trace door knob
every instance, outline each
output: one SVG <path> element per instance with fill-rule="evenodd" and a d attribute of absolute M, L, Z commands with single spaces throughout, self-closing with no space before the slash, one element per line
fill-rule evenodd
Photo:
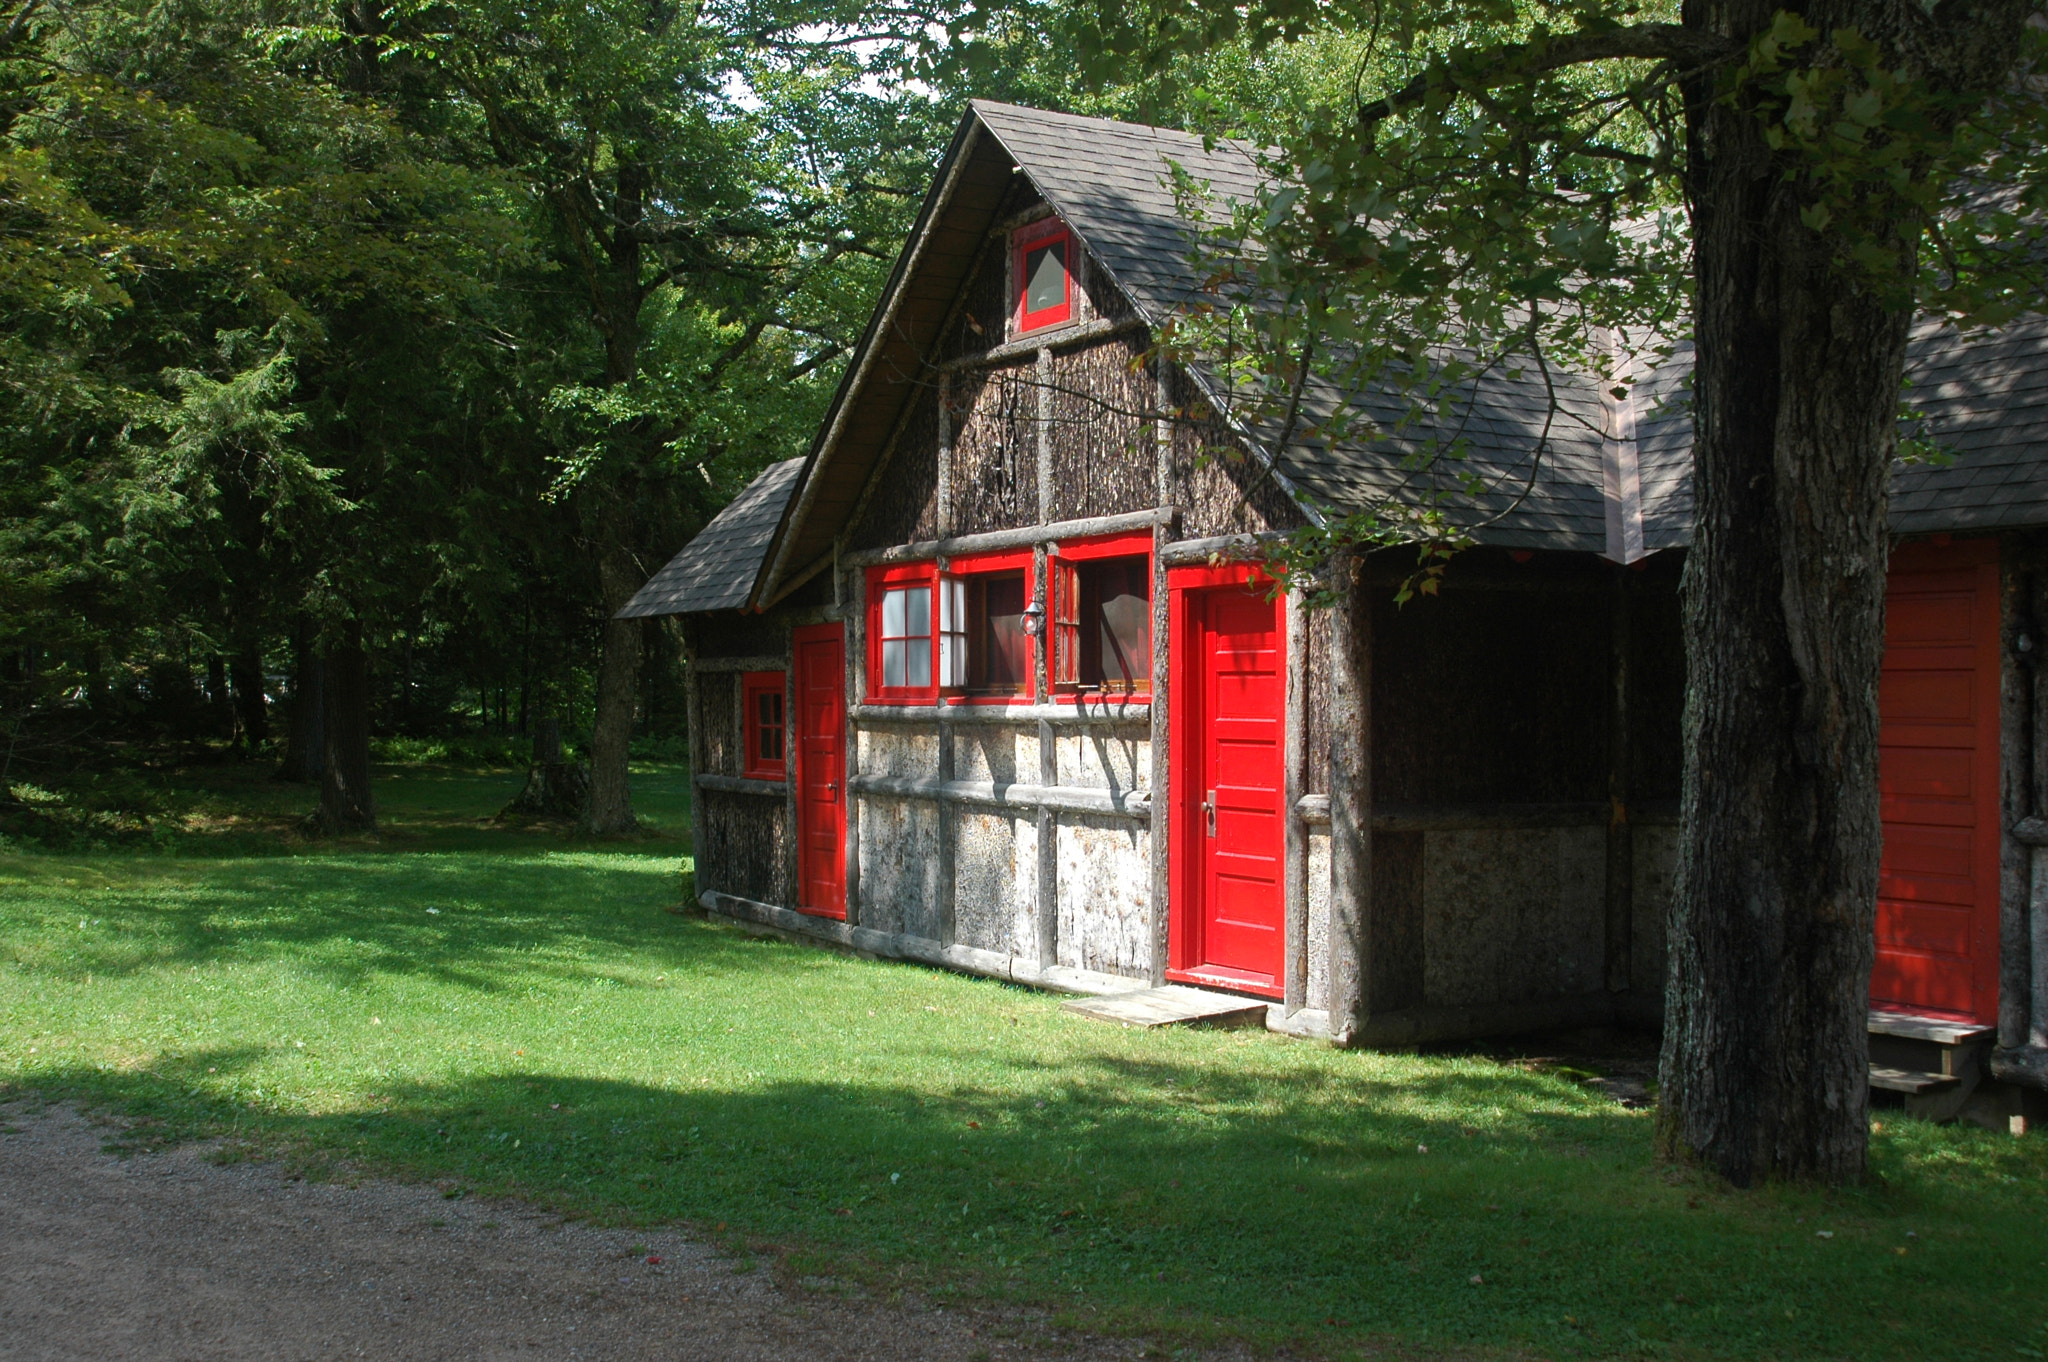
<path fill-rule="evenodd" d="M 1200 805 L 1206 816 L 1207 835 L 1213 839 L 1216 835 L 1216 815 L 1215 790 L 1208 790 L 1206 799 Z"/>

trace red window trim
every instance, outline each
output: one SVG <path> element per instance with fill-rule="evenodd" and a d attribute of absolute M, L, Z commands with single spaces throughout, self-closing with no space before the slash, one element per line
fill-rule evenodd
<path fill-rule="evenodd" d="M 1050 217 L 1017 230 L 1012 237 L 1013 318 L 1016 334 L 1021 335 L 1072 322 L 1074 315 L 1075 252 L 1071 231 L 1058 217 Z M 1034 313 L 1024 311 L 1028 282 L 1025 276 L 1024 265 L 1028 251 L 1054 240 L 1064 240 L 1067 244 L 1065 255 L 1065 296 L 1061 305 Z"/>
<path fill-rule="evenodd" d="M 1111 558 L 1144 557 L 1151 567 L 1155 539 L 1151 531 L 1137 531 L 1088 539 L 1060 542 L 1055 549 L 1053 559 L 1077 563 Z M 1075 683 L 1053 682 L 1054 703 L 1073 704 L 1086 700 L 1097 700 L 1107 704 L 1150 702 L 1152 692 L 1149 677 L 1143 687 L 1126 692 L 1091 691 L 1081 692 Z M 1058 637 L 1059 605 L 1058 583 L 1062 575 L 1054 562 L 1048 570 L 1048 594 L 1052 597 L 1046 613 L 1046 634 L 1049 648 Z M 1059 676 L 1059 658 L 1056 652 L 1049 658 L 1048 677 Z"/>
<path fill-rule="evenodd" d="M 866 634 L 865 642 L 868 702 L 884 704 L 934 704 L 938 697 L 938 603 L 936 596 L 937 565 L 932 560 L 872 567 L 867 570 Z M 882 599 L 885 590 L 921 584 L 932 590 L 930 607 L 932 659 L 931 664 L 932 684 L 922 688 L 884 686 L 882 660 Z"/>
<path fill-rule="evenodd" d="M 742 701 L 744 756 L 743 775 L 749 778 L 772 780 L 787 779 L 789 743 L 789 707 L 787 699 L 787 673 L 779 670 L 742 673 Z M 784 699 L 781 728 L 783 757 L 779 760 L 771 761 L 759 757 L 759 722 L 756 696 L 770 692 Z"/>

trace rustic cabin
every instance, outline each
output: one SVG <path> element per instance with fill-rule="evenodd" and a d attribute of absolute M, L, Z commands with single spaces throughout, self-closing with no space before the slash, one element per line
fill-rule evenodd
<path fill-rule="evenodd" d="M 1313 610 L 1262 574 L 1259 540 L 1381 493 L 1408 476 L 1396 451 L 1337 445 L 1264 450 L 1225 421 L 1204 372 L 1164 368 L 1148 356 L 1153 332 L 1198 294 L 1168 168 L 1181 165 L 1220 199 L 1249 199 L 1260 181 L 1246 148 L 1152 128 L 977 102 L 962 122 L 810 453 L 766 471 L 621 612 L 680 616 L 687 650 L 697 886 L 703 908 L 765 929 L 1088 996 L 1113 1017 L 1252 1016 L 1286 1034 L 1386 1046 L 1660 1018 L 1665 908 L 1675 863 L 1683 670 L 1677 587 L 1692 517 L 1682 351 L 1619 396 L 1589 374 L 1559 380 L 1568 420 L 1544 435 L 1548 398 L 1535 379 L 1495 374 L 1469 396 L 1466 458 L 1503 490 L 1472 507 L 1478 545 L 1453 561 L 1440 596 L 1394 604 L 1413 554 L 1374 556 L 1336 608 Z M 2027 1089 L 2048 1086 L 2048 756 L 2033 620 L 2048 619 L 2048 327 L 2032 322 L 1980 340 L 1925 326 L 1913 342 L 1915 393 L 1955 463 L 1899 468 L 1891 501 L 1896 551 L 1882 696 L 1885 858 L 1872 995 L 1873 1080 L 1931 1115 L 2020 1120 Z"/>

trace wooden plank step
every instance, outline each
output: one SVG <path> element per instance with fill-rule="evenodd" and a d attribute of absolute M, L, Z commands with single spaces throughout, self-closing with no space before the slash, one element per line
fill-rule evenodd
<path fill-rule="evenodd" d="M 1901 1013 L 1873 1010 L 1868 1013 L 1868 1030 L 1872 1033 L 1926 1041 L 1942 1045 L 1959 1045 L 1992 1039 L 1996 1028 L 1969 1023 L 1959 1023 Z"/>
<path fill-rule="evenodd" d="M 1870 1087 L 1916 1096 L 1953 1087 L 1960 1081 L 1955 1077 L 1938 1074 L 1872 1065 L 1870 1069 Z"/>
<path fill-rule="evenodd" d="M 1062 1005 L 1067 1010 L 1084 1016 L 1144 1028 L 1186 1024 L 1231 1025 L 1263 1025 L 1269 1004 L 1263 1001 L 1179 985 L 1166 986 L 1070 1000 Z"/>

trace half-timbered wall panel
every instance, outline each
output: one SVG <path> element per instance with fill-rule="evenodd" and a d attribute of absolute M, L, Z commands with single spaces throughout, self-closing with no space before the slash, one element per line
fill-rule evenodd
<path fill-rule="evenodd" d="M 938 535 L 937 479 L 938 395 L 935 382 L 926 382 L 884 466 L 849 541 L 854 548 L 875 547 L 928 540 Z"/>
<path fill-rule="evenodd" d="M 1593 993 L 1603 987 L 1604 944 L 1603 923 L 1604 828 L 1593 827 L 1465 830 L 1428 833 L 1423 863 L 1423 983 L 1426 1003 L 1439 1006 L 1520 1002 Z"/>
<path fill-rule="evenodd" d="M 1127 338 L 1053 354 L 1048 370 L 1050 419 L 1048 433 L 1052 467 L 1053 520 L 1078 519 L 1144 510 L 1156 504 L 1156 386 L 1150 370 L 1136 363 L 1146 347 L 1142 338 Z"/>
<path fill-rule="evenodd" d="M 1026 359 L 997 368 L 966 371 L 954 377 L 952 398 L 957 421 L 952 454 L 954 533 L 968 534 L 1026 526 L 1039 521 L 1037 501 L 1037 449 L 1039 382 L 1036 364 Z"/>
<path fill-rule="evenodd" d="M 700 774 L 735 776 L 741 774 L 738 729 L 740 720 L 736 673 L 711 671 L 700 674 L 696 683 L 700 709 L 698 735 L 700 748 L 695 769 Z"/>
<path fill-rule="evenodd" d="M 1036 819 L 1031 815 L 962 807 L 955 810 L 954 889 L 954 933 L 956 942 L 979 949 L 1028 957 L 1035 956 L 1038 855 Z"/>
<path fill-rule="evenodd" d="M 939 835 L 943 806 L 933 801 L 870 794 L 859 799 L 860 923 L 867 928 L 939 940 L 942 883 Z"/>
<path fill-rule="evenodd" d="M 1142 976 L 1150 968 L 1151 942 L 1147 833 L 1134 820 L 1062 813 L 1056 823 L 1058 941 L 1057 963 L 1071 967 L 1124 976 Z"/>
<path fill-rule="evenodd" d="M 786 806 L 782 800 L 759 795 L 700 790 L 704 846 L 697 849 L 698 887 L 770 904 L 793 903 L 789 871 L 793 845 L 788 831 Z"/>

